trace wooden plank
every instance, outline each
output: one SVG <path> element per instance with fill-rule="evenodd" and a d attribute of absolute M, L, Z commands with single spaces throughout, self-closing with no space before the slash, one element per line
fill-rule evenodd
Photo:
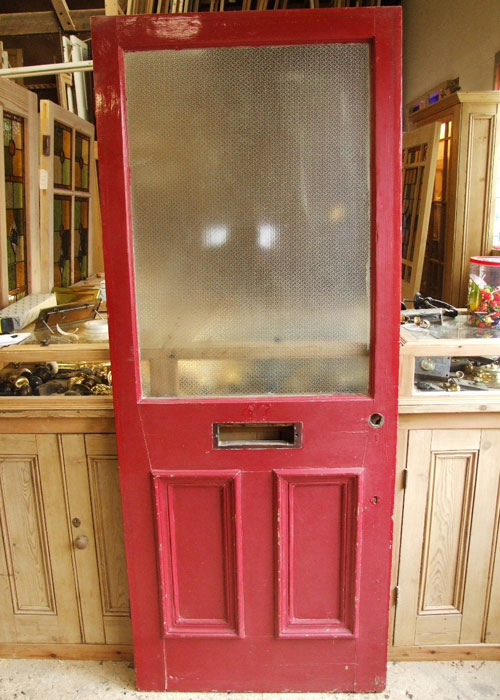
<path fill-rule="evenodd" d="M 401 354 L 400 359 L 399 388 L 399 397 L 411 397 L 414 392 L 414 382 L 415 360 L 414 355 L 405 354 Z"/>
<path fill-rule="evenodd" d="M 61 436 L 65 466 L 66 484 L 69 504 L 68 523 L 70 546 L 74 563 L 77 584 L 78 602 L 82 624 L 82 642 L 96 644 L 105 642 L 100 593 L 99 579 L 97 573 L 96 540 L 90 498 L 84 435 L 70 435 Z M 84 548 L 77 548 L 78 538 L 88 543 Z M 80 526 L 73 526 L 74 518 L 80 522 Z"/>
<path fill-rule="evenodd" d="M 419 339 L 415 338 L 407 329 L 401 328 L 400 335 L 405 342 L 400 346 L 400 355 L 411 355 L 420 357 L 431 356 L 459 356 L 492 354 L 490 355 L 500 354 L 500 342 L 498 338 L 437 339 L 429 336 L 425 336 Z"/>
<path fill-rule="evenodd" d="M 439 396 L 432 397 L 426 396 L 403 397 L 399 403 L 399 415 L 412 414 L 427 414 L 442 413 L 451 415 L 468 414 L 477 423 L 478 420 L 488 420 L 485 414 L 492 413 L 498 413 L 500 410 L 500 404 L 499 397 L 493 397 L 489 394 L 485 397 L 485 392 L 481 392 L 482 396 L 475 393 L 471 396 L 469 392 L 451 396 L 449 392 Z M 481 397 L 485 399 L 485 403 L 479 403 Z M 475 399 L 478 403 L 472 403 Z M 482 414 L 483 418 L 478 418 Z M 442 420 L 447 420 L 444 416 Z M 480 423 L 477 427 L 481 427 Z M 473 418 L 474 413 L 476 417 Z"/>
<path fill-rule="evenodd" d="M 42 356 L 44 362 L 52 361 L 54 360 L 61 363 L 82 362 L 89 362 L 89 363 L 109 361 L 109 346 L 105 343 L 91 343 L 85 344 L 83 348 L 81 344 L 69 344 L 55 344 L 42 348 L 38 345 L 27 345 L 15 346 L 15 348 L 4 348 L 0 349 L 0 362 L 6 363 L 13 362 L 39 362 Z"/>
<path fill-rule="evenodd" d="M 66 0 L 51 0 L 52 5 L 57 16 L 57 18 L 61 26 L 64 31 L 68 31 L 75 32 L 76 28 L 70 13 L 67 5 Z"/>
<path fill-rule="evenodd" d="M 101 434 L 97 435 L 89 434 L 85 434 L 85 446 L 86 452 L 89 457 L 97 457 L 101 455 L 116 456 L 117 454 L 116 436 L 113 434 Z"/>
<path fill-rule="evenodd" d="M 488 645 L 480 644 L 478 645 L 458 645 L 393 647 L 389 648 L 388 659 L 391 661 L 428 661 L 477 660 L 487 660 L 496 661 L 500 660 L 500 645 Z"/>
<path fill-rule="evenodd" d="M 500 479 L 500 430 L 482 430 L 474 508 L 470 540 L 468 570 L 470 574 L 467 579 L 463 609 L 463 618 L 460 639 L 461 643 L 472 644 L 482 642 L 486 611 L 485 607 L 491 583 L 492 564 L 494 560 L 496 539 L 495 532 L 498 498 Z M 490 642 L 500 641 L 500 634 L 496 638 L 486 639 Z"/>
<path fill-rule="evenodd" d="M 36 454 L 37 448 L 36 435 L 32 434 L 23 435 L 21 439 L 17 434 L 10 434 L 2 436 L 0 440 L 0 455 L 27 455 Z"/>
<path fill-rule="evenodd" d="M 431 644 L 435 645 L 444 644 L 452 644 L 457 642 L 460 636 L 460 630 L 462 618 L 461 614 L 451 614 L 449 615 L 419 616 L 416 623 L 415 640 L 415 645 L 426 645 Z"/>
<path fill-rule="evenodd" d="M 51 10 L 46 12 L 29 12 L 2 14 L 0 16 L 0 21 L 1 33 L 3 37 L 12 36 L 34 35 L 45 34 L 57 34 L 60 30 L 60 25 L 57 18 Z M 90 32 L 90 20 L 92 16 L 104 15 L 105 11 L 103 7 L 89 10 L 72 10 L 71 15 L 76 32 Z"/>
<path fill-rule="evenodd" d="M 481 442 L 481 434 L 479 430 L 436 430 L 433 431 L 431 445 L 431 451 L 445 452 L 466 451 L 478 450 Z"/>
<path fill-rule="evenodd" d="M 18 435 L 23 435 L 27 433 L 80 433 L 93 432 L 112 433 L 115 428 L 112 410 L 102 411 L 87 411 L 83 410 L 74 412 L 58 411 L 53 415 L 47 412 L 48 418 L 41 412 L 42 416 L 37 416 L 35 411 L 27 411 L 19 416 L 8 411 L 0 413 L 0 435 L 14 433 Z"/>
<path fill-rule="evenodd" d="M 87 660 L 91 660 L 128 661 L 133 660 L 133 650 L 131 645 L 56 644 L 12 644 L 0 643 L 0 658 L 41 658 Z"/>

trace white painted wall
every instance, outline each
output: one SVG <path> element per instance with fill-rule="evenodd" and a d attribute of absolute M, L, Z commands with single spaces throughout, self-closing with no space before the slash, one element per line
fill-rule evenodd
<path fill-rule="evenodd" d="M 413 100 L 443 81 L 459 76 L 462 91 L 480 91 L 493 89 L 494 58 L 500 47 L 500 0 L 403 0 L 403 24 L 404 28 L 403 59 L 403 105 Z"/>

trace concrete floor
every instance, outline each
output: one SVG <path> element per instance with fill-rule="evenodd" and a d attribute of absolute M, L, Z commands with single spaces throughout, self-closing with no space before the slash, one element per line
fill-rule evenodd
<path fill-rule="evenodd" d="M 154 700 L 255 700 L 388 700 L 487 700 L 500 697 L 500 662 L 491 661 L 487 662 L 390 662 L 388 668 L 388 684 L 386 690 L 379 694 L 292 694 L 274 695 L 270 694 L 186 693 L 143 693 L 135 690 L 133 665 L 126 662 L 110 662 L 0 659 L 0 700 L 120 700 L 135 698 L 148 698 Z"/>

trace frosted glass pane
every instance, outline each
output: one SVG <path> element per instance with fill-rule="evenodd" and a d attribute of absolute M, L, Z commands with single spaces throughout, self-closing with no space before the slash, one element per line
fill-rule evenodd
<path fill-rule="evenodd" d="M 370 294 L 370 116 L 369 47 L 363 44 L 323 45 L 138 52 L 125 55 L 136 286 L 143 394 L 155 396 L 221 396 L 230 395 L 367 393 L 369 384 Z"/>

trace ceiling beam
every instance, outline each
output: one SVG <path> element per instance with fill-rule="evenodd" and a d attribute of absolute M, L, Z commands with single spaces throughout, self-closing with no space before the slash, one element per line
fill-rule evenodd
<path fill-rule="evenodd" d="M 42 34 L 55 34 L 59 33 L 61 26 L 53 11 L 46 12 L 28 12 L 5 14 L 0 14 L 0 37 Z M 104 9 L 102 8 L 87 10 L 72 10 L 71 15 L 75 28 L 75 32 L 90 32 L 90 17 L 104 14 Z"/>
<path fill-rule="evenodd" d="M 64 31 L 68 31 L 75 32 L 76 29 L 71 16 L 67 5 L 66 0 L 51 0 L 52 5 L 57 15 L 58 20 L 61 26 Z"/>

